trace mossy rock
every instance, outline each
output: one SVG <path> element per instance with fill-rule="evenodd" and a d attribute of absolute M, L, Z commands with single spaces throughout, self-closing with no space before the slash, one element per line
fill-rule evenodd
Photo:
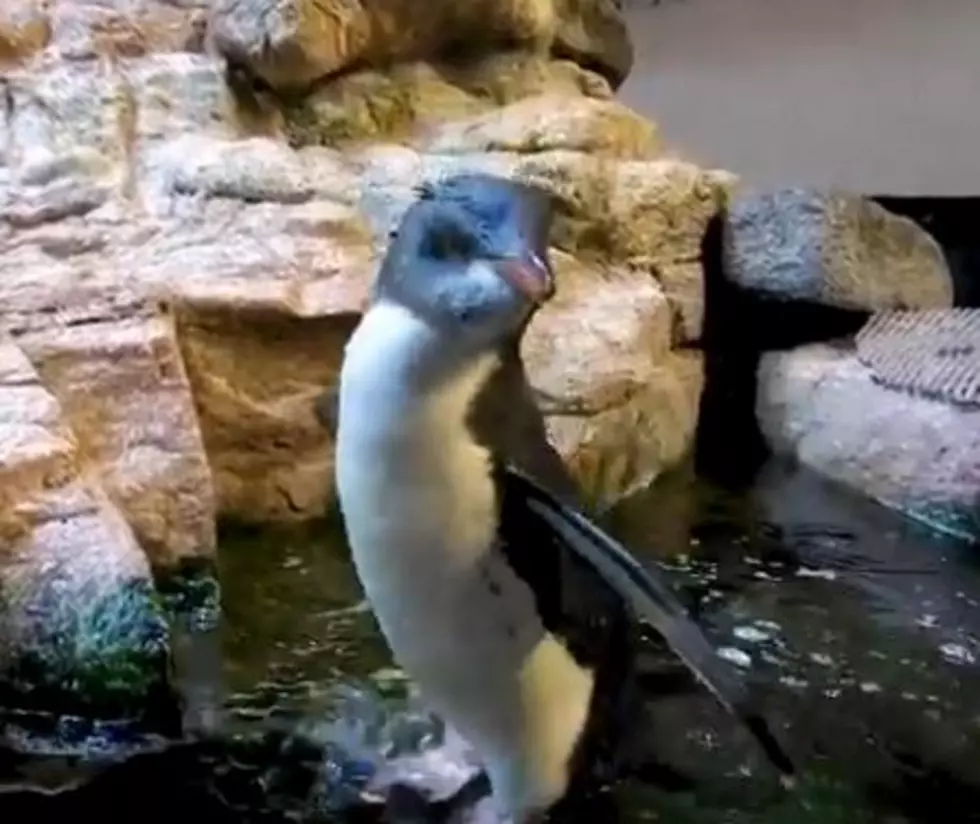
<path fill-rule="evenodd" d="M 28 632 L 21 632 L 0 642 L 0 704 L 19 726 L 44 732 L 64 728 L 63 718 L 126 721 L 133 727 L 163 732 L 180 728 L 177 700 L 170 687 L 169 630 L 163 602 L 149 581 L 137 578 L 103 590 L 87 598 L 64 599 L 53 584 L 31 600 Z M 14 604 L 0 591 L 0 613 L 13 614 Z"/>

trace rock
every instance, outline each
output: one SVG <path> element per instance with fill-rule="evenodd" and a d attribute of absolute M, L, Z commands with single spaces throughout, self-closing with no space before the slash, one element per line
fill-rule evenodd
<path fill-rule="evenodd" d="M 398 139 L 408 143 L 447 123 L 495 111 L 499 106 L 544 93 L 559 93 L 607 98 L 612 94 L 605 80 L 567 61 L 553 61 L 540 56 L 514 51 L 473 60 L 463 66 L 414 62 L 397 65 L 383 70 L 366 70 L 347 74 L 301 98 L 289 98 L 284 106 L 285 128 L 292 146 L 323 145 L 333 146 L 376 138 Z"/>
<path fill-rule="evenodd" d="M 336 378 L 343 346 L 364 306 L 374 267 L 374 255 L 367 229 L 354 207 L 316 200 L 298 205 L 256 204 L 238 211 L 238 231 L 222 233 L 222 224 L 212 224 L 198 236 L 199 247 L 176 259 L 162 246 L 154 253 L 155 281 L 169 282 L 178 308 L 180 343 L 191 382 L 222 514 L 253 522 L 299 520 L 322 515 L 333 499 L 332 449 L 313 416 L 313 399 Z M 180 270 L 206 255 L 201 278 L 180 280 Z M 212 274 L 223 269 L 227 276 L 216 280 Z"/>
<path fill-rule="evenodd" d="M 645 486 L 684 457 L 693 444 L 702 379 L 702 365 L 699 353 L 671 354 L 671 313 L 666 297 L 654 281 L 642 274 L 621 269 L 601 273 L 560 252 L 552 254 L 559 286 L 556 296 L 535 318 L 525 336 L 523 356 L 552 440 L 593 503 L 607 505 Z"/>
<path fill-rule="evenodd" d="M 558 23 L 551 51 L 557 56 L 566 57 L 606 77 L 614 88 L 618 88 L 625 80 L 633 65 L 634 51 L 627 26 L 614 0 L 555 0 Z"/>
<path fill-rule="evenodd" d="M 176 4 L 162 0 L 112 0 L 100 3 L 58 2 L 49 5 L 51 36 L 49 50 L 55 57 L 73 61 L 138 57 L 148 53 L 185 52 L 201 52 L 204 47 L 207 20 L 205 0 L 182 0 Z"/>
<path fill-rule="evenodd" d="M 121 74 L 102 64 L 94 62 L 75 64 L 59 61 L 35 71 L 25 70 L 8 73 L 6 82 L 9 104 L 9 134 L 8 157 L 12 165 L 32 163 L 35 157 L 47 158 L 80 151 L 99 152 L 110 164 L 121 164 L 126 160 L 127 146 L 132 145 L 131 124 L 135 112 L 130 88 Z"/>
<path fill-rule="evenodd" d="M 531 53 L 546 54 L 552 49 L 557 57 L 571 59 L 606 76 L 615 87 L 623 81 L 632 63 L 632 49 L 624 22 L 610 0 L 509 0 L 505 4 L 492 0 L 475 0 L 464 5 L 443 0 L 432 3 L 420 19 L 417 7 L 406 0 L 385 0 L 365 5 L 344 0 L 272 2 L 268 0 L 217 0 L 212 9 L 209 31 L 216 49 L 231 63 L 247 67 L 249 72 L 278 90 L 307 90 L 314 81 L 343 74 L 352 67 L 397 65 L 419 60 L 434 64 L 454 57 L 459 63 L 514 47 Z M 464 43 L 466 58 L 459 58 Z"/>
<path fill-rule="evenodd" d="M 550 92 L 564 93 L 574 97 L 581 95 L 603 99 L 612 99 L 613 92 L 609 82 L 600 75 L 569 60 L 556 59 L 540 54 L 509 50 L 461 63 L 437 63 L 443 75 L 475 97 L 497 105 L 505 105 L 523 98 Z"/>
<path fill-rule="evenodd" d="M 426 7 L 426 14 L 420 16 L 416 5 L 406 0 L 383 0 L 365 5 L 343 0 L 290 0 L 276 4 L 267 0 L 218 0 L 211 10 L 210 32 L 216 48 L 231 62 L 244 65 L 275 88 L 285 89 L 306 87 L 314 80 L 341 73 L 345 68 L 360 64 L 384 65 L 420 59 L 436 59 L 464 43 L 473 53 L 491 52 L 511 43 L 548 46 L 553 36 L 556 15 L 551 0 L 511 0 L 502 4 L 494 0 L 479 0 L 463 5 L 442 0 Z"/>
<path fill-rule="evenodd" d="M 64 712 L 105 719 L 137 719 L 148 714 L 166 715 L 167 627 L 155 601 L 148 563 L 125 518 L 102 489 L 98 469 L 85 461 L 53 395 L 46 390 L 27 358 L 18 348 L 6 341 L 0 344 L 0 390 L 5 401 L 0 409 L 0 705 L 5 711 Z"/>
<path fill-rule="evenodd" d="M 243 107 L 228 86 L 225 74 L 211 57 L 199 54 L 179 53 L 164 53 L 122 62 L 121 66 L 132 92 L 135 111 L 139 112 L 134 124 L 134 146 L 147 147 L 158 140 L 177 138 L 190 134 L 230 138 L 239 136 L 272 135 L 281 130 L 281 117 L 277 112 L 255 106 Z"/>
<path fill-rule="evenodd" d="M 766 353 L 760 363 L 757 414 L 762 431 L 774 452 L 789 456 L 885 504 L 957 534 L 980 541 L 980 412 L 887 389 L 872 382 L 869 371 L 858 360 L 854 349 L 818 344 L 786 352 Z"/>
<path fill-rule="evenodd" d="M 724 230 L 724 264 L 726 276 L 737 285 L 770 298 L 812 302 L 838 308 L 860 310 L 939 308 L 952 305 L 953 281 L 939 244 L 924 230 L 909 219 L 892 214 L 879 205 L 857 195 L 800 188 L 789 188 L 736 195 L 729 201 Z"/>
<path fill-rule="evenodd" d="M 41 0 L 7 0 L 0 9 L 0 64 L 13 63 L 27 59 L 44 47 L 50 36 L 50 25 Z"/>
<path fill-rule="evenodd" d="M 331 445 L 313 415 L 313 402 L 323 388 L 336 382 L 343 345 L 355 326 L 366 297 L 368 277 L 363 277 L 358 290 L 352 290 L 346 313 L 339 304 L 321 315 L 305 316 L 281 303 L 269 298 L 263 306 L 257 299 L 263 296 L 259 289 L 241 288 L 243 299 L 253 292 L 254 306 L 235 303 L 234 292 L 210 303 L 202 299 L 191 302 L 181 309 L 181 339 L 184 356 L 191 375 L 222 514 L 245 522 L 264 523 L 303 520 L 324 515 L 334 499 Z"/>
<path fill-rule="evenodd" d="M 306 97 L 286 105 L 285 114 L 288 139 L 293 146 L 322 145 L 331 146 L 347 142 L 368 140 L 382 135 L 409 141 L 414 133 L 427 127 L 432 123 L 480 112 L 489 108 L 489 103 L 477 99 L 443 77 L 435 67 L 424 63 L 409 63 L 384 72 L 372 70 L 353 73 L 345 76 Z"/>
<path fill-rule="evenodd" d="M 563 149 L 598 154 L 624 159 L 638 159 L 653 156 L 661 147 L 655 126 L 618 102 L 584 97 L 569 99 L 567 95 L 540 94 L 469 119 L 455 121 L 442 127 L 425 147 L 428 152 L 439 153 L 500 152 L 532 153 Z"/>
<path fill-rule="evenodd" d="M 156 311 L 151 301 L 121 283 L 92 280 L 71 266 L 49 267 L 45 269 L 28 267 L 17 272 L 4 271 L 0 299 L 0 329 L 14 336 L 60 404 L 65 420 L 77 437 L 79 454 L 100 473 L 106 493 L 121 507 L 154 568 L 172 571 L 200 557 L 213 559 L 216 546 L 214 496 L 194 406 L 171 318 Z"/>
<path fill-rule="evenodd" d="M 218 140 L 195 135 L 187 135 L 166 143 L 154 156 L 150 166 L 164 188 L 160 195 L 170 198 L 187 195 L 210 199 L 231 199 L 248 203 L 299 204 L 327 195 L 354 200 L 357 184 L 339 154 L 326 150 L 308 150 L 303 153 L 294 152 L 280 142 L 260 137 L 238 140 Z"/>

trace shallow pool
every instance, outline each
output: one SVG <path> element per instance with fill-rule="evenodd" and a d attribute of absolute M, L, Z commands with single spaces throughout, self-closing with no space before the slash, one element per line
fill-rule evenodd
<path fill-rule="evenodd" d="M 797 789 L 784 791 L 749 739 L 693 684 L 650 699 L 650 746 L 681 781 L 626 782 L 608 794 L 586 820 L 634 822 L 820 822 L 824 824 L 980 821 L 980 564 L 974 550 L 930 533 L 806 473 L 775 464 L 765 467 L 750 489 L 726 490 L 677 475 L 624 503 L 607 517 L 616 532 L 648 563 L 661 563 L 722 651 L 765 697 L 772 724 L 802 768 Z M 231 822 L 363 820 L 374 812 L 350 805 L 365 762 L 340 748 L 359 736 L 373 746 L 392 745 L 392 735 L 421 748 L 434 734 L 425 716 L 402 712 L 410 686 L 390 661 L 364 606 L 336 524 L 284 533 L 226 529 L 220 553 L 225 618 L 218 631 L 179 638 L 179 676 L 188 697 L 187 722 L 198 734 L 180 745 L 168 745 L 97 772 L 72 759 L 41 763 L 16 758 L 0 764 L 12 791 L 0 795 L 0 819 L 41 821 L 88 814 L 104 820 L 173 822 L 190 815 Z M 338 734 L 338 706 L 346 711 L 344 735 Z"/>

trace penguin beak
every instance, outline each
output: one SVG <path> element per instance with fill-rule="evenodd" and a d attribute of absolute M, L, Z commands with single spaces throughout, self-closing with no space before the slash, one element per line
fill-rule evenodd
<path fill-rule="evenodd" d="M 499 275 L 521 294 L 525 296 L 535 303 L 542 304 L 551 298 L 555 292 L 554 276 L 549 266 L 540 256 L 532 252 L 520 258 L 506 258 L 494 262 L 494 269 Z"/>

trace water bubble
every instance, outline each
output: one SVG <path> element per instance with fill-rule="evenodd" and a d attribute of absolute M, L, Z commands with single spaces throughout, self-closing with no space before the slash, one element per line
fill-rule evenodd
<path fill-rule="evenodd" d="M 747 668 L 752 665 L 752 659 L 749 654 L 735 647 L 721 647 L 716 651 L 719 656 L 739 667 Z"/>
<path fill-rule="evenodd" d="M 960 665 L 967 664 L 972 664 L 976 662 L 976 658 L 974 654 L 962 644 L 952 643 L 945 643 L 939 647 L 939 651 L 947 662 Z"/>
<path fill-rule="evenodd" d="M 830 569 L 820 569 L 801 567 L 797 570 L 797 577 L 821 579 L 829 581 L 833 581 L 837 579 L 837 574 L 836 570 Z"/>
<path fill-rule="evenodd" d="M 739 626 L 732 631 L 734 635 L 741 640 L 753 643 L 759 643 L 770 639 L 771 635 L 753 626 Z"/>

